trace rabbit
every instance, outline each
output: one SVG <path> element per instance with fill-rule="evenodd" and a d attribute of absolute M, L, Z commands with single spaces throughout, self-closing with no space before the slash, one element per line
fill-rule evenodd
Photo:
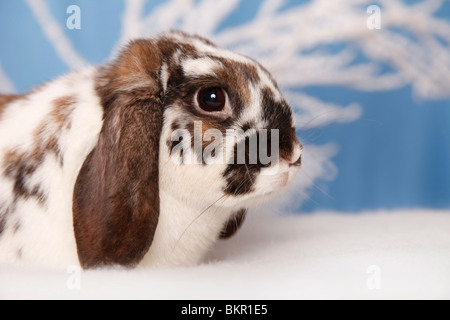
<path fill-rule="evenodd" d="M 204 38 L 179 31 L 170 31 L 154 37 L 130 41 L 112 61 L 100 66 L 93 66 L 67 74 L 40 86 L 24 95 L 0 95 L 0 263 L 56 268 L 76 265 L 84 269 L 118 266 L 126 268 L 169 266 L 197 265 L 217 240 L 230 238 L 242 225 L 248 208 L 265 202 L 285 190 L 301 167 L 302 145 L 296 136 L 292 110 L 284 98 L 276 82 L 268 71 L 253 59 L 221 48 Z M 260 149 L 276 147 L 274 161 L 269 165 L 250 152 L 249 141 L 258 141 Z M 240 151 L 244 161 L 235 161 Z M 205 140 L 202 135 L 207 133 L 213 136 Z M 263 140 L 264 129 L 268 136 Z"/>

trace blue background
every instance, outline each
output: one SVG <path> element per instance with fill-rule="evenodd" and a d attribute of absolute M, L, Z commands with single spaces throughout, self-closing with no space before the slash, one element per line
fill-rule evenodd
<path fill-rule="evenodd" d="M 302 212 L 330 209 L 349 212 L 385 208 L 450 208 L 450 103 L 449 99 L 429 100 L 415 97 L 410 86 L 384 92 L 364 92 L 340 86 L 307 86 L 298 90 L 322 101 L 346 105 L 356 102 L 363 107 L 363 115 L 352 123 L 326 125 L 299 135 L 302 141 L 319 145 L 334 142 L 339 146 L 339 151 L 332 159 L 338 170 L 337 176 L 331 181 L 316 181 L 310 192 L 310 199 L 301 206 Z M 67 65 L 62 62 L 49 42 L 25 1 L 0 0 L 0 62 L 5 73 L 20 94 L 43 82 L 50 80 L 69 71 Z M 66 9 L 69 5 L 78 4 L 82 10 L 82 30 L 71 30 L 63 28 L 66 35 L 83 58 L 93 64 L 100 64 L 108 59 L 120 34 L 120 22 L 124 6 L 123 1 L 99 0 L 48 0 L 48 4 L 55 19 L 64 27 L 68 16 Z M 224 30 L 231 26 L 243 24 L 254 17 L 262 1 L 246 0 L 223 21 L 217 31 Z M 445 2 L 436 15 L 446 20 L 450 20 L 450 2 Z M 145 9 L 148 14 L 164 1 L 147 1 Z M 282 10 L 286 10 L 309 1 L 287 1 Z M 338 45 L 327 49 L 337 52 L 342 48 Z M 367 59 L 363 55 L 358 59 Z"/>

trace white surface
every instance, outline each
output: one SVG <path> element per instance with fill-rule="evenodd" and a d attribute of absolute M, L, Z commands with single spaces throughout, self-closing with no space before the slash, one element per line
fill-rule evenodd
<path fill-rule="evenodd" d="M 364 213 L 356 215 L 332 213 L 318 213 L 311 215 L 275 216 L 252 213 L 238 234 L 230 240 L 220 242 L 202 265 L 186 268 L 135 270 L 102 270 L 83 272 L 79 275 L 72 270 L 55 271 L 43 270 L 15 269 L 7 266 L 0 266 L 0 299 L 24 298 L 53 299 L 93 299 L 265 299 L 412 299 L 425 298 L 450 299 L 450 211 L 412 210 Z M 370 289 L 379 279 L 379 289 Z"/>

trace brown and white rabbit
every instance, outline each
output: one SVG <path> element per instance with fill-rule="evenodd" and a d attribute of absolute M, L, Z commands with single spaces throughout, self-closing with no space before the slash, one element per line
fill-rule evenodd
<path fill-rule="evenodd" d="M 114 61 L 104 66 L 90 68 L 69 74 L 41 86 L 24 95 L 0 96 L 0 262 L 40 266 L 61 267 L 80 265 L 84 268 L 118 265 L 127 267 L 144 266 L 189 265 L 197 263 L 217 239 L 229 237 L 240 227 L 248 207 L 262 202 L 284 190 L 300 167 L 302 147 L 295 134 L 292 111 L 268 71 L 252 59 L 220 48 L 205 39 L 180 32 L 170 32 L 157 37 L 131 41 Z M 269 174 L 262 174 L 267 164 L 252 156 L 246 143 L 244 149 L 245 164 L 235 162 L 239 145 L 258 136 L 263 129 L 276 130 L 278 137 L 277 170 Z M 214 142 L 218 149 L 208 153 L 212 158 L 217 150 L 223 150 L 223 161 L 208 162 L 201 156 Z M 222 134 L 235 133 L 235 140 L 202 139 L 202 134 L 211 131 Z M 185 161 L 188 154 L 199 161 Z M 200 145 L 194 143 L 200 133 Z M 179 132 L 189 134 L 180 138 Z"/>

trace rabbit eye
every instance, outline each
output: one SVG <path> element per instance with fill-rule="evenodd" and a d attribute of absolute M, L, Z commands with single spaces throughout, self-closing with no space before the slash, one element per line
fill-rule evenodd
<path fill-rule="evenodd" d="M 212 87 L 199 90 L 197 94 L 197 102 L 200 108 L 205 111 L 210 112 L 215 112 L 223 110 L 225 106 L 226 102 L 226 93 L 222 88 L 218 87 Z"/>

